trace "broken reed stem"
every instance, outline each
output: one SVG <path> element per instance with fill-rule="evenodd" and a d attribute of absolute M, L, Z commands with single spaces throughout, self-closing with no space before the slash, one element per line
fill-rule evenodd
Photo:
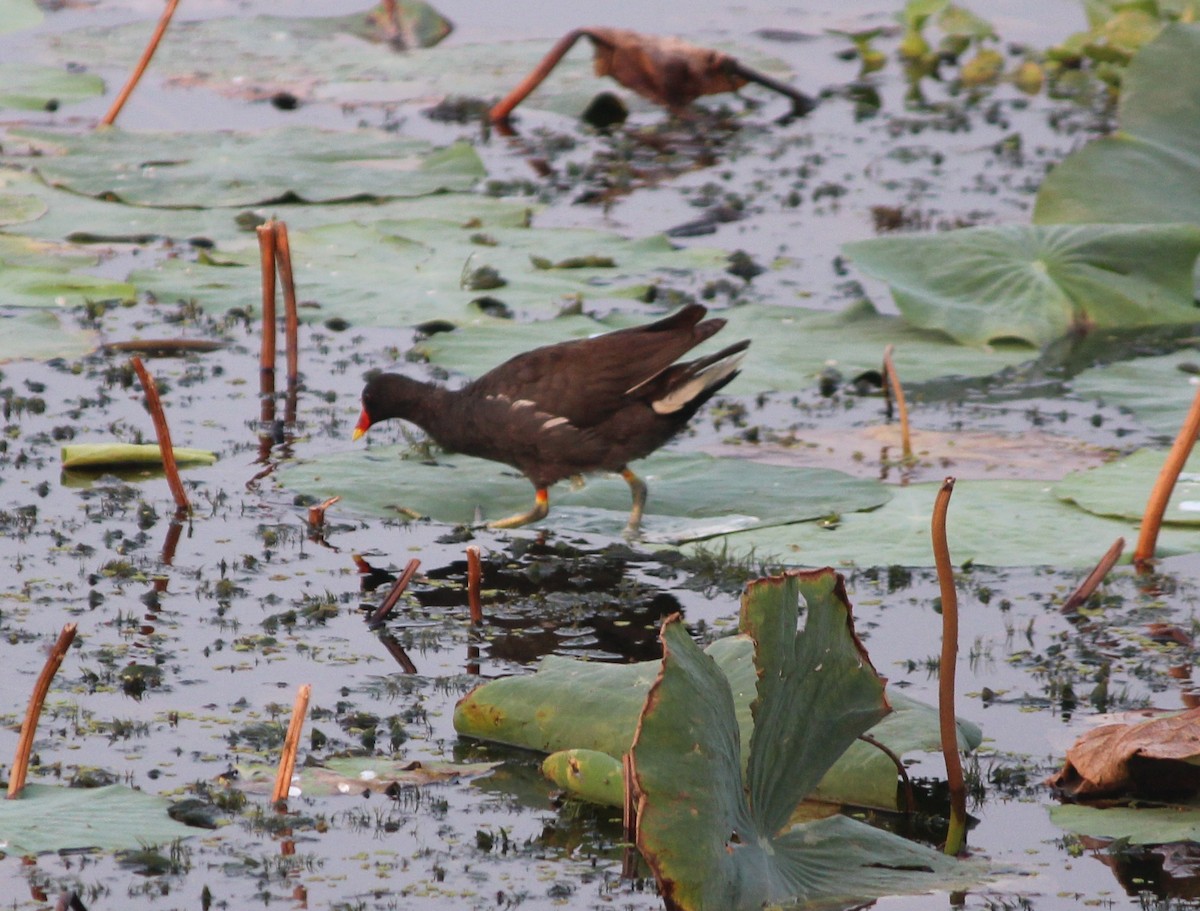
<path fill-rule="evenodd" d="M 955 715 L 955 686 L 958 639 L 958 604 L 946 533 L 946 517 L 955 479 L 947 476 L 937 495 L 933 511 L 931 537 L 941 598 L 942 618 L 942 644 L 939 668 L 939 726 L 950 797 L 950 818 L 945 853 L 952 856 L 960 853 L 965 845 L 966 827 L 966 792 L 958 743 Z"/>
<path fill-rule="evenodd" d="M 179 0 L 168 0 L 157 26 L 130 77 L 108 111 L 100 121 L 100 125 L 109 126 L 114 122 L 145 71 L 165 32 L 178 5 Z"/>
<path fill-rule="evenodd" d="M 551 49 L 537 66 L 503 99 L 489 111 L 489 120 L 494 124 L 506 122 L 515 107 L 540 85 L 562 58 L 580 38 L 588 34 L 586 29 L 576 29 L 563 36 Z"/>
<path fill-rule="evenodd" d="M 274 805 L 287 799 L 294 771 L 299 742 L 311 693 L 311 685 L 306 684 L 299 687 L 294 704 L 291 718 L 282 749 L 279 766 L 271 800 Z"/>
<path fill-rule="evenodd" d="M 260 393 L 264 399 L 273 398 L 275 391 L 276 330 L 276 235 L 272 221 L 257 227 L 260 250 L 262 296 L 262 331 L 260 361 Z"/>
<path fill-rule="evenodd" d="M 414 558 L 410 561 L 381 604 L 370 616 L 368 621 L 371 626 L 380 625 L 394 607 L 415 574 L 420 565 L 420 561 Z"/>
<path fill-rule="evenodd" d="M 1097 565 L 1072 594 L 1065 600 L 1060 613 L 1067 614 L 1075 613 L 1091 596 L 1119 559 L 1125 546 L 1125 541 L 1124 537 L 1119 537 L 1100 560 Z"/>
<path fill-rule="evenodd" d="M 321 529 L 324 524 L 326 510 L 340 500 L 340 496 L 334 496 L 316 505 L 310 506 L 308 514 L 308 522 L 311 529 L 315 531 Z"/>
<path fill-rule="evenodd" d="M 65 624 L 51 650 L 41 673 L 35 684 L 21 729 L 8 786 L 7 799 L 18 798 L 25 785 L 37 724 L 52 681 L 76 635 L 76 624 Z"/>
<path fill-rule="evenodd" d="M 191 506 L 179 474 L 173 451 L 173 446 L 168 424 L 154 380 L 144 366 L 140 358 L 134 355 L 129 361 L 138 376 L 146 398 L 146 403 L 153 422 L 167 480 L 178 510 L 190 513 Z"/>
<path fill-rule="evenodd" d="M 287 386 L 289 390 L 295 389 L 298 382 L 298 312 L 289 242 L 286 224 L 280 221 L 273 221 L 274 231 L 275 252 L 280 282 L 282 287 L 285 307 L 285 345 L 287 368 Z"/>
<path fill-rule="evenodd" d="M 883 359 L 884 363 L 885 382 L 892 392 L 897 408 L 900 423 L 902 443 L 902 455 L 905 461 L 913 459 L 907 407 L 902 386 L 894 365 L 893 356 L 894 346 L 890 344 L 885 347 Z"/>
<path fill-rule="evenodd" d="M 478 546 L 472 545 L 466 548 L 468 567 L 468 583 L 467 588 L 470 620 L 473 625 L 478 626 L 482 624 L 483 618 L 480 593 L 481 587 L 481 575 L 480 550 Z"/>
<path fill-rule="evenodd" d="M 1200 430 L 1200 387 L 1198 389 L 1184 423 L 1170 450 L 1149 497 L 1141 525 L 1138 542 L 1133 557 L 1133 562 L 1139 571 L 1145 570 L 1155 553 L 1157 538 L 1165 511 L 1177 479 L 1188 459 Z"/>

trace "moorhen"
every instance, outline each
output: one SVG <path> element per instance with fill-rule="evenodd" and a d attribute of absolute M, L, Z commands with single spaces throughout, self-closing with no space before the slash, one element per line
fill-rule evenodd
<path fill-rule="evenodd" d="M 521 471 L 537 489 L 532 510 L 489 523 L 490 528 L 513 528 L 545 518 L 549 510 L 548 487 L 565 478 L 602 469 L 620 473 L 631 488 L 633 503 L 626 534 L 637 533 L 646 499 L 647 487 L 626 465 L 651 453 L 677 434 L 704 403 L 738 374 L 738 366 L 750 342 L 744 339 L 711 355 L 678 364 L 675 360 L 719 331 L 726 320 L 706 319 L 705 307 L 693 303 L 657 322 L 542 347 L 511 358 L 460 389 L 453 390 L 396 374 L 380 374 L 369 381 L 362 392 L 362 412 L 352 437 L 357 440 L 376 422 L 399 417 L 422 427 L 443 449 L 506 463 Z"/>

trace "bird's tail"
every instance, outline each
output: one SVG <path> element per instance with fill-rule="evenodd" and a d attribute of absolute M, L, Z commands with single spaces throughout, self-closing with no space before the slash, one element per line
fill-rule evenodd
<path fill-rule="evenodd" d="M 663 415 L 675 413 L 690 406 L 696 408 L 736 377 L 751 340 L 746 339 L 729 346 L 716 353 L 687 363 L 674 365 L 659 375 L 662 379 L 663 392 L 653 397 L 651 404 L 654 411 Z"/>

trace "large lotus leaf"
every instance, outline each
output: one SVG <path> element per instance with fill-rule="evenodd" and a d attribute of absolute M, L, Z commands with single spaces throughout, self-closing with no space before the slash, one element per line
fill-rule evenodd
<path fill-rule="evenodd" d="M 69 239 L 79 243 L 109 243 L 119 241 L 144 244 L 201 237 L 216 244 L 218 249 L 247 247 L 256 244 L 253 228 L 242 225 L 246 211 L 237 209 L 168 209 L 134 206 L 75 194 L 47 185 L 26 171 L 0 170 L 0 224 L 37 219 L 22 225 L 22 234 L 47 240 Z M 416 198 L 375 201 L 368 205 L 353 203 L 279 207 L 261 206 L 249 213 L 261 220 L 274 215 L 282 218 L 293 231 L 351 222 L 367 225 L 382 221 L 436 220 L 452 225 L 472 225 L 481 234 L 495 227 L 519 227 L 527 224 L 538 206 L 467 193 L 447 193 Z"/>
<path fill-rule="evenodd" d="M 36 163 L 37 172 L 48 182 L 80 194 L 118 200 L 131 204 L 174 208 L 247 206 L 277 202 L 316 202 L 422 196 L 439 192 L 470 189 L 485 173 L 477 152 L 465 142 L 438 149 L 421 140 L 405 139 L 381 130 L 332 131 L 292 126 L 250 134 L 223 132 L 187 133 L 131 132 L 115 128 L 97 132 L 69 133 L 33 130 L 13 131 L 10 136 L 32 143 L 45 154 Z"/>
<path fill-rule="evenodd" d="M 749 338 L 753 343 L 730 392 L 795 391 L 814 387 L 823 368 L 833 366 L 849 378 L 867 370 L 881 368 L 884 346 L 894 344 L 896 370 L 905 384 L 914 384 L 943 376 L 983 376 L 1030 359 L 1031 352 L 1026 346 L 998 345 L 984 351 L 966 349 L 942 333 L 914 328 L 899 317 L 881 315 L 865 300 L 839 313 L 784 306 L 752 305 L 711 313 L 729 321 L 716 342 Z M 614 314 L 598 321 L 579 316 L 519 325 L 507 320 L 476 318 L 451 333 L 440 333 L 419 346 L 431 362 L 475 377 L 506 358 L 536 346 L 621 328 L 645 319 L 624 314 Z"/>
<path fill-rule="evenodd" d="M 475 688 L 457 704 L 453 723 L 459 734 L 549 753 L 542 770 L 558 785 L 582 798 L 620 806 L 623 790 L 618 757 L 628 751 L 647 692 L 658 672 L 658 661 L 618 665 L 547 656 L 534 674 L 502 678 Z M 813 791 L 814 800 L 898 810 L 897 773 L 893 762 L 881 749 L 860 741 L 851 744 Z M 936 710 L 897 691 L 887 694 L 894 710 L 871 728 L 870 735 L 897 755 L 941 749 Z M 705 650 L 729 681 L 741 736 L 743 768 L 748 761 L 753 723 L 749 705 L 757 693 L 757 672 L 753 662 L 753 643 L 744 635 L 717 640 Z M 958 719 L 959 744 L 965 750 L 975 749 L 982 739 L 977 725 Z"/>
<path fill-rule="evenodd" d="M 73 103 L 101 95 L 104 91 L 104 81 L 98 76 L 25 63 L 0 63 L 0 107 L 30 110 L 44 110 L 52 103 L 60 105 Z"/>
<path fill-rule="evenodd" d="M 57 357 L 70 358 L 82 357 L 97 347 L 97 336 L 93 332 L 72 328 L 64 324 L 63 317 L 56 313 L 40 310 L 16 310 L 0 309 L 0 362 L 23 360 L 44 360 Z M 0 264 L 0 289 L 3 286 L 3 266 Z M 0 300 L 4 293 L 0 290 Z"/>
<path fill-rule="evenodd" d="M 149 845 L 166 843 L 196 834 L 196 830 L 171 819 L 167 813 L 170 801 L 119 785 L 91 788 L 73 788 L 36 784 L 25 785 L 19 800 L 0 800 L 0 850 L 10 854 L 30 854 L 92 848 L 104 850 L 130 850 Z"/>
<path fill-rule="evenodd" d="M 1186 380 L 1196 370 L 1197 352 L 1189 348 L 1169 354 L 1134 359 L 1101 365 L 1081 372 L 1071 379 L 1070 384 L 1075 395 L 1130 411 L 1139 424 L 1167 437 L 1175 437 L 1196 393 L 1196 386 Z"/>
<path fill-rule="evenodd" d="M 1200 842 L 1200 807 L 1194 806 L 1115 807 L 1103 808 L 1077 804 L 1066 804 L 1050 807 L 1050 819 L 1056 825 L 1073 833 L 1099 838 L 1126 839 L 1133 844 L 1165 844 L 1175 842 Z"/>
<path fill-rule="evenodd" d="M 636 296 L 659 270 L 717 266 L 721 257 L 712 251 L 674 249 L 662 235 L 636 240 L 590 230 L 544 230 L 496 225 L 483 231 L 468 223 L 434 218 L 369 225 L 344 223 L 289 234 L 298 291 L 302 299 L 318 301 L 319 307 L 302 309 L 302 318 L 323 319 L 336 315 L 360 325 L 411 326 L 436 318 L 463 321 L 479 314 L 469 303 L 484 296 L 498 299 L 517 311 L 544 314 L 560 309 L 564 298 Z M 240 249 L 219 253 L 208 263 L 171 259 L 132 274 L 130 280 L 164 298 L 187 298 L 213 310 L 252 305 L 260 299 L 259 252 L 248 243 Z M 531 254 L 560 261 L 573 256 L 604 257 L 614 265 L 585 268 L 539 269 L 530 261 Z M 470 278 L 479 270 L 494 270 L 504 283 Z"/>
<path fill-rule="evenodd" d="M 41 22 L 44 15 L 34 0 L 0 0 L 0 34 L 16 31 L 34 26 Z"/>
<path fill-rule="evenodd" d="M 888 282 L 903 317 L 918 327 L 942 330 L 964 344 L 981 346 L 997 339 L 1020 339 L 1040 347 L 1072 331 L 1092 327 L 1142 326 L 1195 321 L 1198 315 L 1193 300 L 1193 267 L 1200 250 L 1200 229 L 1190 225 L 1013 225 L 978 227 L 929 235 L 901 235 L 876 238 L 845 245 L 844 250 L 864 272 Z"/>
<path fill-rule="evenodd" d="M 1165 461 L 1166 452 L 1142 449 L 1126 457 L 1086 471 L 1076 472 L 1056 484 L 1053 489 L 1056 495 L 1095 515 L 1139 522 L 1144 515 L 1150 492 Z M 1200 453 L 1195 453 L 1189 459 L 1175 485 L 1163 517 L 1163 523 L 1200 527 Z"/>
<path fill-rule="evenodd" d="M 1116 538 L 1136 539 L 1138 522 L 1096 516 L 1056 498 L 1052 486 L 1042 481 L 993 480 L 958 483 L 948 517 L 949 547 L 955 562 L 995 566 L 1049 565 L 1089 569 Z M 807 523 L 749 530 L 685 546 L 685 553 L 698 549 L 733 559 L 777 560 L 786 565 L 811 566 L 933 566 L 929 521 L 940 484 L 927 483 L 895 488 L 890 502 L 869 513 L 843 514 L 836 527 Z M 1200 552 L 1200 533 L 1189 528 L 1165 527 L 1159 537 L 1158 555 Z"/>
<path fill-rule="evenodd" d="M 401 53 L 384 44 L 362 40 L 362 16 L 305 19 L 262 16 L 179 22 L 169 30 L 155 59 L 155 70 L 172 84 L 209 87 L 223 94 L 258 99 L 283 88 L 303 99 L 344 104 L 434 102 L 444 96 L 466 96 L 492 99 L 502 96 L 538 64 L 551 45 L 544 37 L 526 41 L 444 45 L 431 50 L 411 49 Z M 613 83 L 594 75 L 591 48 L 582 40 L 522 105 L 576 117 L 596 93 L 614 88 Z M 90 28 L 47 37 L 58 58 L 87 60 L 94 66 L 127 67 L 129 56 L 146 41 L 143 27 L 119 26 L 108 28 Z M 783 76 L 787 72 L 778 62 L 743 48 L 735 52 L 741 61 L 761 71 Z M 627 96 L 631 108 L 650 106 L 633 95 Z"/>
<path fill-rule="evenodd" d="M 577 749 L 594 750 L 618 758 L 630 749 L 647 692 L 658 674 L 660 661 L 648 661 L 622 665 L 584 661 L 551 655 L 542 659 L 535 674 L 500 678 L 475 688 L 457 703 L 454 715 L 455 730 L 462 735 L 543 752 Z M 746 637 L 736 636 L 717 640 L 706 650 L 732 686 L 741 725 L 749 732 L 752 723 L 749 708 L 755 693 L 755 672 L 752 660 L 753 645 Z"/>
<path fill-rule="evenodd" d="M 843 817 L 793 826 L 787 824 L 793 810 L 850 742 L 887 711 L 882 685 L 854 636 L 840 578 L 825 570 L 758 581 L 751 586 L 743 600 L 743 619 L 755 632 L 759 685 L 747 788 L 743 788 L 738 730 L 728 683 L 713 661 L 695 646 L 677 616 L 664 625 L 662 670 L 648 695 L 631 755 L 638 788 L 638 843 L 671 906 L 687 909 L 758 909 L 770 904 L 831 902 L 947 887 L 974 879 L 979 872 L 932 850 Z M 797 634 L 797 593 L 803 593 L 807 603 L 805 630 Z"/>
<path fill-rule="evenodd" d="M 650 488 L 642 529 L 645 540 L 676 542 L 701 539 L 733 530 L 817 519 L 828 514 L 874 509 L 891 497 L 889 489 L 873 479 L 859 479 L 831 469 L 793 468 L 691 454 L 660 453 L 634 467 Z M 529 509 L 533 496 L 532 486 L 512 470 L 491 462 L 459 456 L 440 457 L 436 464 L 398 458 L 396 449 L 351 450 L 282 467 L 275 475 L 283 486 L 323 499 L 335 495 L 342 497 L 339 507 L 374 515 L 420 514 L 441 522 L 460 524 L 473 522 L 480 506 L 492 520 Z M 551 513 L 540 526 L 618 535 L 626 523 L 632 502 L 628 486 L 617 477 L 593 477 L 580 490 L 559 484 L 551 490 Z"/>
<path fill-rule="evenodd" d="M 1040 186 L 1034 213 L 1036 223 L 1200 223 L 1200 93 L 1194 90 L 1200 83 L 1200 24 L 1172 24 L 1134 57 L 1123 78 L 1119 113 L 1120 131 L 1114 135 L 1094 140 L 1055 165 Z"/>
<path fill-rule="evenodd" d="M 747 775 L 756 820 L 764 833 L 775 833 L 785 825 L 795 807 L 813 791 L 824 774 L 857 738 L 891 710 L 883 696 L 884 684 L 853 630 L 853 620 L 842 577 L 830 570 L 811 574 L 794 573 L 757 580 L 747 586 L 742 598 L 740 628 L 756 643 L 756 665 L 759 670 L 758 695 L 752 706 L 755 724 Z M 808 606 L 806 623 L 802 634 L 796 631 L 800 594 Z"/>

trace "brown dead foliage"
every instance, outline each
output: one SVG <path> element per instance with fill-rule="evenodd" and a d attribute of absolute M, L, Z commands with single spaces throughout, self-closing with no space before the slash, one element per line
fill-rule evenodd
<path fill-rule="evenodd" d="M 1068 752 L 1064 768 L 1050 778 L 1047 783 L 1072 798 L 1081 799 L 1122 796 L 1161 797 L 1189 795 L 1200 789 L 1200 765 L 1195 764 L 1200 756 L 1200 707 L 1180 713 L 1131 724 L 1121 723 L 1102 726 L 1081 736 Z"/>

